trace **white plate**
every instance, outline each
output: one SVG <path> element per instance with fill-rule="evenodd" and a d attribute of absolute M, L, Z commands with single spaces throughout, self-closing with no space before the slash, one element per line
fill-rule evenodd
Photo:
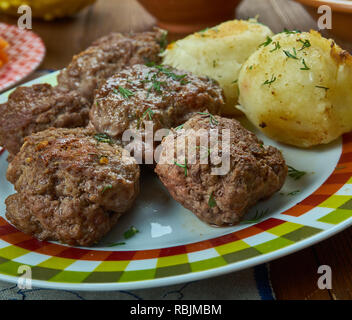
<path fill-rule="evenodd" d="M 173 284 L 206 278 L 250 267 L 289 254 L 318 242 L 348 227 L 352 222 L 352 185 L 348 184 L 352 169 L 352 136 L 348 135 L 328 145 L 308 150 L 302 150 L 277 143 L 256 132 L 265 143 L 278 147 L 283 153 L 288 164 L 307 173 L 302 179 L 296 181 L 288 177 L 282 191 L 266 201 L 261 202 L 248 213 L 245 219 L 251 219 L 257 210 L 269 210 L 269 214 L 257 223 L 224 228 L 212 228 L 198 220 L 193 214 L 174 201 L 150 169 L 142 168 L 141 193 L 133 209 L 125 215 L 107 236 L 94 248 L 73 248 L 55 243 L 40 242 L 18 231 L 8 224 L 5 219 L 6 208 L 4 202 L 7 196 L 14 192 L 12 185 L 6 181 L 5 175 L 7 166 L 6 153 L 0 157 L 0 215 L 4 218 L 0 218 L 0 279 L 15 282 L 18 278 L 18 267 L 24 264 L 32 267 L 33 285 L 52 288 L 86 290 L 110 290 L 143 288 Z M 123 234 L 132 224 L 141 232 L 129 240 L 123 240 Z M 46 82 L 55 84 L 57 74 L 49 74 L 30 83 Z M 0 96 L 0 103 L 6 102 L 7 94 Z M 110 246 L 121 241 L 127 242 L 122 246 Z M 294 195 L 287 195 L 296 189 L 301 191 Z"/>

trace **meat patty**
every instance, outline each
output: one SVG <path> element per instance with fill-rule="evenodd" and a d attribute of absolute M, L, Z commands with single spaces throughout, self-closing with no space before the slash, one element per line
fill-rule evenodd
<path fill-rule="evenodd" d="M 58 77 L 58 82 L 59 86 L 64 87 L 70 90 L 78 90 L 82 96 L 86 97 L 91 102 L 94 98 L 94 90 L 100 87 L 105 81 L 105 80 L 125 67 L 137 64 L 142 64 L 148 62 L 160 62 L 161 58 L 159 54 L 161 50 L 161 45 L 165 36 L 165 31 L 155 28 L 152 32 L 132 33 L 125 35 L 118 33 L 113 33 L 98 40 L 90 47 L 81 53 L 75 56 L 69 66 L 61 71 Z"/>
<path fill-rule="evenodd" d="M 198 114 L 185 123 L 182 130 L 175 130 L 163 140 L 161 156 L 155 171 L 174 199 L 190 210 L 202 220 L 212 225 L 221 226 L 237 224 L 248 209 L 262 199 L 268 198 L 283 187 L 287 172 L 287 167 L 280 151 L 272 146 L 265 146 L 254 134 L 243 128 L 238 121 L 207 114 Z M 228 156 L 228 170 L 217 175 L 214 170 L 225 164 L 226 160 L 221 162 L 214 156 L 218 155 L 224 159 Z M 219 133 L 218 138 L 211 140 L 214 135 L 218 129 Z M 226 133 L 229 137 L 229 144 L 226 144 Z M 215 149 L 218 141 L 218 153 Z"/>
<path fill-rule="evenodd" d="M 74 128 L 76 129 L 51 128 L 27 137 L 20 151 L 9 165 L 6 178 L 13 184 L 17 193 L 6 198 L 6 217 L 16 228 L 41 240 L 55 240 L 71 245 L 89 246 L 101 239 L 115 224 L 120 216 L 131 207 L 139 191 L 139 168 L 134 158 L 130 157 L 127 151 L 113 144 L 102 136 L 86 129 Z"/>
<path fill-rule="evenodd" d="M 74 57 L 70 65 L 59 74 L 56 88 L 46 84 L 34 85 L 30 87 L 18 87 L 9 97 L 8 102 L 0 105 L 0 145 L 9 151 L 11 159 L 18 152 L 23 142 L 23 138 L 32 133 L 41 131 L 51 127 L 65 127 L 69 128 L 86 126 L 89 118 L 88 114 L 94 98 L 94 91 L 102 82 L 125 66 L 148 61 L 160 62 L 159 54 L 165 33 L 158 28 L 153 31 L 135 34 L 125 35 L 115 33 L 97 40 L 91 47 Z"/>
<path fill-rule="evenodd" d="M 4 146 L 11 154 L 15 155 L 19 150 L 23 142 L 23 138 L 34 132 L 38 132 L 44 130 L 49 127 L 65 127 L 69 128 L 73 127 L 86 126 L 88 121 L 89 110 L 91 105 L 87 100 L 75 91 L 68 92 L 60 90 L 60 88 L 52 86 L 48 84 L 37 84 L 30 87 L 18 87 L 9 97 L 7 103 L 0 105 L 0 145 Z"/>
<path fill-rule="evenodd" d="M 204 77 L 199 77 L 185 71 L 177 70 L 167 66 L 158 66 L 134 65 L 123 70 L 110 78 L 106 82 L 96 93 L 95 100 L 90 112 L 90 120 L 96 130 L 107 134 L 124 145 L 121 141 L 123 133 L 128 129 L 141 132 L 145 121 L 153 121 L 154 131 L 163 128 L 170 128 L 182 123 L 191 117 L 195 112 L 208 110 L 213 113 L 218 113 L 224 104 L 223 90 L 213 81 Z"/>

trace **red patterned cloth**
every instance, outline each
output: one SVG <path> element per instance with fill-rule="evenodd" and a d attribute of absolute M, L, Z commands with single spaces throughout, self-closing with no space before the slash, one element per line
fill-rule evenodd
<path fill-rule="evenodd" d="M 10 46 L 7 50 L 9 61 L 4 66 L 0 68 L 0 92 L 12 86 L 27 76 L 39 66 L 45 55 L 45 46 L 41 38 L 34 33 L 30 31 L 20 29 L 15 26 L 0 23 L 0 37 L 4 38 L 10 45 Z"/>

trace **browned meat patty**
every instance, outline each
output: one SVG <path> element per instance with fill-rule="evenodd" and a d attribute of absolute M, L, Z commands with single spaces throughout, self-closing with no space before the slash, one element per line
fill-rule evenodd
<path fill-rule="evenodd" d="M 44 130 L 49 127 L 72 127 L 87 126 L 89 111 L 91 104 L 84 98 L 79 95 L 77 91 L 65 92 L 48 84 L 38 84 L 30 87 L 19 87 L 10 95 L 7 103 L 0 105 L 0 145 L 4 146 L 13 155 L 18 152 L 23 142 L 23 138 L 34 132 L 38 132 Z"/>
<path fill-rule="evenodd" d="M 115 33 L 102 38 L 94 43 L 91 47 L 74 58 L 70 65 L 59 74 L 58 79 L 59 84 L 55 87 L 45 84 L 35 85 L 31 87 L 19 87 L 10 95 L 8 102 L 0 105 L 0 145 L 6 148 L 10 153 L 10 159 L 18 152 L 23 142 L 23 138 L 32 133 L 41 131 L 51 127 L 64 127 L 68 128 L 86 126 L 89 118 L 88 113 L 93 101 L 94 91 L 102 82 L 125 66 L 148 61 L 160 62 L 159 53 L 161 49 L 160 44 L 164 38 L 165 33 L 158 28 L 153 31 L 135 34 L 125 35 Z"/>
<path fill-rule="evenodd" d="M 120 142 L 125 130 L 131 129 L 137 132 L 143 131 L 145 121 L 153 121 L 154 131 L 163 128 L 170 128 L 182 123 L 191 117 L 195 112 L 207 110 L 215 114 L 219 112 L 224 102 L 223 91 L 216 83 L 206 77 L 198 77 L 188 72 L 177 70 L 167 66 L 157 66 L 135 65 L 121 71 L 110 78 L 106 82 L 97 92 L 90 113 L 90 120 L 97 131 L 105 133 Z"/>
<path fill-rule="evenodd" d="M 89 246 L 101 239 L 115 224 L 120 216 L 131 207 L 139 191 L 139 168 L 134 158 L 130 157 L 127 151 L 111 143 L 103 137 L 85 129 L 59 129 L 51 128 L 26 138 L 21 150 L 10 164 L 7 173 L 7 179 L 14 184 L 17 193 L 8 197 L 6 201 L 6 217 L 16 228 L 41 240 L 55 240 L 71 245 Z"/>
<path fill-rule="evenodd" d="M 78 90 L 81 95 L 92 101 L 94 97 L 94 90 L 98 88 L 104 83 L 106 79 L 122 69 L 122 68 L 136 64 L 143 64 L 147 62 L 160 62 L 161 58 L 159 54 L 161 50 L 161 43 L 165 36 L 165 31 L 155 28 L 154 31 L 148 32 L 124 35 L 118 33 L 114 33 L 100 39 L 85 51 L 75 56 L 69 66 L 62 71 L 58 77 L 58 82 L 60 86 L 73 90 Z"/>
<path fill-rule="evenodd" d="M 220 226 L 237 224 L 248 209 L 262 199 L 268 198 L 280 189 L 284 183 L 287 173 L 287 167 L 280 151 L 271 146 L 265 146 L 254 134 L 243 128 L 238 121 L 200 113 L 185 123 L 182 130 L 175 130 L 163 140 L 161 156 L 155 171 L 158 175 L 175 200 L 194 213 L 202 220 L 210 224 Z M 219 138 L 214 141 L 219 141 L 219 156 L 229 154 L 229 171 L 224 175 L 218 175 L 212 174 L 212 170 L 222 165 L 209 158 L 215 156 L 214 144 L 201 143 L 202 139 L 209 138 L 209 131 L 219 129 Z M 221 142 L 225 140 L 222 129 L 228 129 L 230 134 L 230 146 L 224 149 Z M 185 140 L 185 146 L 178 142 L 173 145 L 174 137 Z M 191 138 L 195 139 L 193 145 Z M 203 132 L 197 131 L 203 128 Z M 195 133 L 200 133 L 199 137 Z"/>

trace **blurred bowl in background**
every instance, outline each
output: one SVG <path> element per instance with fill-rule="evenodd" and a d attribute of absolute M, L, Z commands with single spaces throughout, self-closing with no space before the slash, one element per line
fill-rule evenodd
<path fill-rule="evenodd" d="M 352 1 L 348 0 L 294 0 L 304 5 L 307 10 L 316 21 L 321 16 L 318 12 L 318 8 L 322 5 L 327 5 L 331 7 L 332 11 L 332 30 L 329 30 L 331 33 L 342 39 L 352 41 Z"/>
<path fill-rule="evenodd" d="M 224 21 L 233 19 L 235 16 L 235 10 L 241 1 L 242 0 L 138 0 L 150 14 L 151 14 L 158 20 L 158 24 L 161 28 L 165 29 L 174 34 L 186 34 L 201 30 L 207 27 L 214 26 Z"/>

